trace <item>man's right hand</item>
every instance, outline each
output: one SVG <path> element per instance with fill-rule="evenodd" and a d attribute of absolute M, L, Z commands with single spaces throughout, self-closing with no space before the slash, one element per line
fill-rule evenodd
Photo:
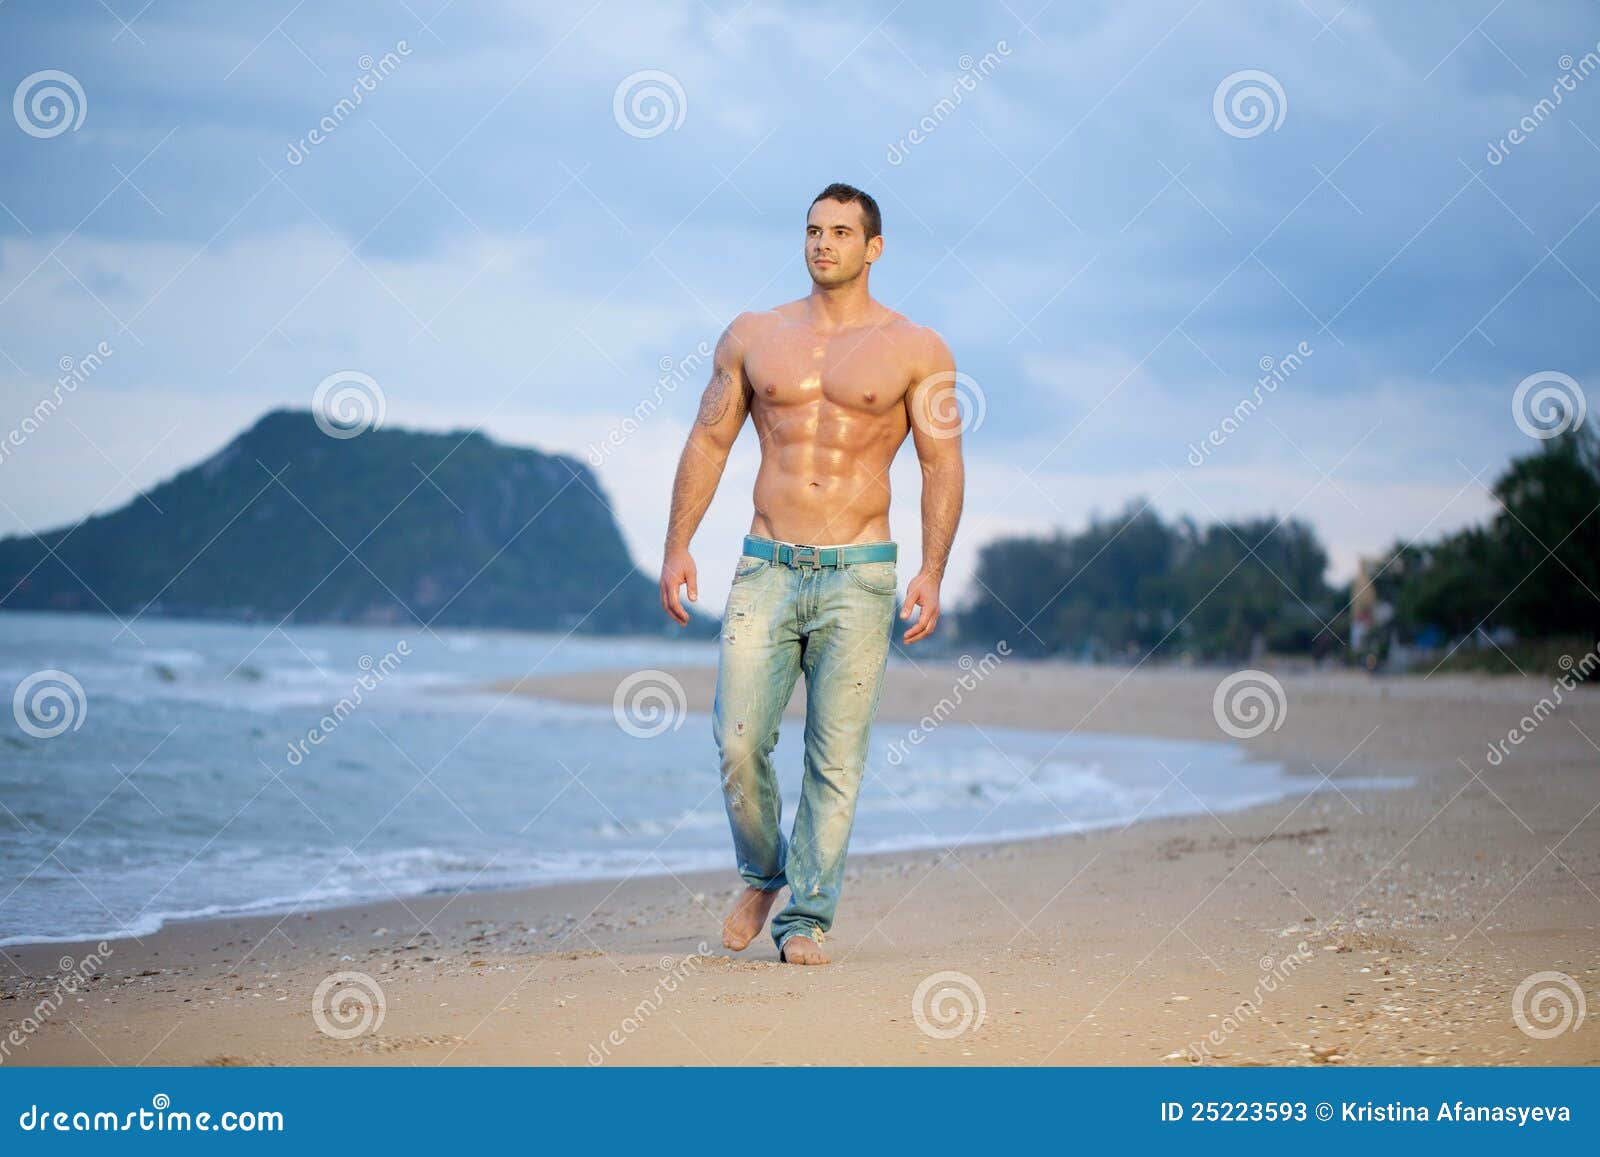
<path fill-rule="evenodd" d="M 668 550 L 664 560 L 660 582 L 661 599 L 664 610 L 681 626 L 689 625 L 690 617 L 680 600 L 680 587 L 687 586 L 689 601 L 698 601 L 697 568 L 687 548 Z"/>

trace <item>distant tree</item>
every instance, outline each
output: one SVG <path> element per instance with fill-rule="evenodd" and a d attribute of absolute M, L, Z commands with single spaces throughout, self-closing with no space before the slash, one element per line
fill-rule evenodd
<path fill-rule="evenodd" d="M 1379 597 L 1394 605 L 1396 630 L 1408 640 L 1434 627 L 1449 638 L 1461 638 L 1480 627 L 1490 631 L 1505 627 L 1528 639 L 1580 634 L 1600 638 L 1600 477 L 1600 442 L 1589 431 L 1569 431 L 1510 463 L 1492 488 L 1501 510 L 1486 524 L 1453 532 L 1430 544 L 1396 547 L 1383 562 L 1377 583 Z"/>
<path fill-rule="evenodd" d="M 1010 538 L 991 543 L 981 553 L 977 572 L 979 598 L 961 618 L 963 637 L 976 641 L 1004 636 L 1025 653 L 1097 659 L 1189 654 L 1202 658 L 1244 658 L 1259 648 L 1328 649 L 1329 622 L 1338 614 L 1338 600 L 1322 579 L 1328 558 L 1309 527 L 1299 522 L 1268 519 L 1202 527 L 1187 519 L 1170 526 L 1140 501 L 1110 518 L 1093 517 L 1082 533 L 1041 538 Z"/>
<path fill-rule="evenodd" d="M 1121 514 L 1109 519 L 1093 518 L 1085 532 L 1071 536 L 1059 533 L 1050 538 L 1007 538 L 990 543 L 981 550 L 977 571 L 979 601 L 962 619 L 964 633 L 974 638 L 1005 637 L 1021 650 L 1038 654 L 1068 654 L 1101 657 L 1155 644 L 1169 619 L 1159 601 L 1158 587 L 1171 567 L 1177 536 L 1141 503 L 1132 503 Z"/>
<path fill-rule="evenodd" d="M 1499 583 L 1504 589 L 1504 602 L 1496 613 L 1499 620 L 1524 636 L 1537 637 L 1574 633 L 1600 638 L 1600 455 L 1596 438 L 1570 432 L 1545 444 L 1543 451 L 1514 461 L 1494 486 L 1501 510 L 1494 520 L 1492 532 L 1498 548 Z"/>
<path fill-rule="evenodd" d="M 1174 573 L 1173 581 L 1185 621 L 1182 636 L 1200 657 L 1244 658 L 1261 648 L 1306 650 L 1336 611 L 1333 593 L 1323 580 L 1328 557 L 1309 526 L 1293 520 L 1260 519 L 1238 523 L 1215 524 L 1198 533 L 1186 563 Z"/>
<path fill-rule="evenodd" d="M 1485 528 L 1473 527 L 1451 534 L 1432 544 L 1406 547 L 1386 561 L 1378 585 L 1379 596 L 1389 601 L 1395 610 L 1394 624 L 1404 637 L 1412 639 L 1431 626 L 1451 638 L 1460 638 L 1487 620 L 1500 598 L 1497 553 L 1492 535 Z"/>

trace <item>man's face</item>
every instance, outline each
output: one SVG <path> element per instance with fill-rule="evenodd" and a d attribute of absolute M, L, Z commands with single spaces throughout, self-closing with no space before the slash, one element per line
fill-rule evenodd
<path fill-rule="evenodd" d="M 868 242 L 865 235 L 862 210 L 858 204 L 823 199 L 812 206 L 807 217 L 805 251 L 809 272 L 817 286 L 829 287 L 845 284 L 860 276 L 865 268 L 878 257 L 882 247 L 881 235 Z"/>

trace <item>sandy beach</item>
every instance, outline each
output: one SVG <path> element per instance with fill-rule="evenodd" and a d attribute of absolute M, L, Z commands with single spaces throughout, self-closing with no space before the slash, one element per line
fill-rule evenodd
<path fill-rule="evenodd" d="M 1371 678 L 1355 672 L 1281 672 L 1287 707 L 1281 727 L 1245 742 L 1251 753 L 1312 777 L 1414 780 L 1400 790 L 1325 791 L 1250 809 L 1013 843 L 852 857 L 827 968 L 779 965 L 765 935 L 737 955 L 720 948 L 720 921 L 739 884 L 730 870 L 421 898 L 326 911 L 175 924 L 138 941 L 112 941 L 86 981 L 72 979 L 93 943 L 8 947 L 0 987 L 4 1064 L 233 1065 L 276 1064 L 1053 1064 L 1281 1065 L 1600 1064 L 1600 691 L 1577 692 L 1493 766 L 1485 756 L 1552 688 L 1546 678 Z M 1211 699 L 1224 670 L 1090 668 L 1007 660 L 964 696 L 955 719 L 972 724 L 1220 740 Z M 913 725 L 956 685 L 953 662 L 892 664 L 877 725 L 886 734 Z M 624 671 L 526 682 L 506 692 L 608 704 Z M 694 711 L 710 710 L 713 670 L 676 670 Z M 345 1017 L 312 1015 L 318 985 L 346 992 Z M 1513 1020 L 1519 985 L 1535 1033 Z"/>

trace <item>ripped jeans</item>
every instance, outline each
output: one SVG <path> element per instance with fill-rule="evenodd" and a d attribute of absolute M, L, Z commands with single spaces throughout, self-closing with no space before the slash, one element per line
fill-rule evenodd
<path fill-rule="evenodd" d="M 835 568 L 795 568 L 744 553 L 739 560 L 724 614 L 713 717 L 724 796 L 739 871 L 748 886 L 770 892 L 789 885 L 790 901 L 773 919 L 771 932 L 780 954 L 788 937 L 801 933 L 818 942 L 832 926 L 842 883 L 846 853 L 891 642 L 896 605 L 897 565 L 894 561 L 859 562 Z M 803 780 L 791 838 L 781 831 L 782 803 L 771 754 L 777 742 L 780 720 L 801 671 L 807 680 Z"/>

